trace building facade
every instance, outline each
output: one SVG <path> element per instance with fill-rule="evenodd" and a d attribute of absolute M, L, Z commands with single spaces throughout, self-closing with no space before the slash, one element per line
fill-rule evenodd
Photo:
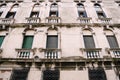
<path fill-rule="evenodd" d="M 0 0 L 0 80 L 120 80 L 120 22 L 120 0 Z"/>

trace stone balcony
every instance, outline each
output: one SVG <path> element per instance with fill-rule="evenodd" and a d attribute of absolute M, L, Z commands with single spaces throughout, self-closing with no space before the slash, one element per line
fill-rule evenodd
<path fill-rule="evenodd" d="M 39 23 L 41 22 L 41 19 L 38 17 L 28 17 L 30 18 L 26 18 L 26 22 L 30 24 Z"/>
<path fill-rule="evenodd" d="M 51 17 L 46 17 L 46 22 L 51 23 L 61 23 L 61 18 L 56 16 L 49 16 Z"/>
<path fill-rule="evenodd" d="M 83 53 L 83 56 L 88 59 L 97 59 L 102 58 L 101 53 L 101 48 L 92 48 L 94 49 L 90 48 L 92 49 L 81 49 Z"/>
<path fill-rule="evenodd" d="M 81 21 L 79 22 L 82 24 L 90 24 L 91 23 L 91 19 L 93 18 L 87 17 L 79 17 L 76 19 Z"/>
<path fill-rule="evenodd" d="M 0 18 L 0 24 L 6 24 L 4 25 L 12 24 L 16 21 L 15 20 L 14 18 Z"/>
<path fill-rule="evenodd" d="M 106 24 L 107 25 L 111 24 L 111 22 L 112 18 L 98 18 L 102 24 Z"/>
<path fill-rule="evenodd" d="M 44 50 L 44 58 L 47 59 L 60 59 L 61 57 L 61 53 L 60 55 L 61 50 L 59 49 L 42 49 L 43 52 Z"/>
<path fill-rule="evenodd" d="M 113 58 L 120 58 L 120 48 L 109 48 L 111 49 L 107 49 L 108 53 L 110 53 L 110 56 Z"/>
<path fill-rule="evenodd" d="M 33 58 L 34 50 L 35 49 L 16 49 L 17 53 L 17 58 L 23 58 L 24 59 Z"/>

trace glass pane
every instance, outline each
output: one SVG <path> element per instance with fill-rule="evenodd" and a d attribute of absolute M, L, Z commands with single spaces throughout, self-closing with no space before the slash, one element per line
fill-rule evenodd
<path fill-rule="evenodd" d="M 17 12 L 8 12 L 6 16 L 6 18 L 14 18 L 14 17 L 16 13 Z"/>
<path fill-rule="evenodd" d="M 115 36 L 107 36 L 107 39 L 110 46 L 110 48 L 118 48 L 119 47 L 116 39 Z"/>
<path fill-rule="evenodd" d="M 33 36 L 25 36 L 23 41 L 23 45 L 22 48 L 31 49 L 32 47 L 33 40 Z"/>
<path fill-rule="evenodd" d="M 39 12 L 31 12 L 30 18 L 31 17 L 38 17 L 39 16 Z"/>
<path fill-rule="evenodd" d="M 95 45 L 94 41 L 93 36 L 83 36 L 84 40 L 85 48 L 95 48 Z"/>
<path fill-rule="evenodd" d="M 47 48 L 58 48 L 58 36 L 47 36 Z"/>
<path fill-rule="evenodd" d="M 1 46 L 5 37 L 6 36 L 0 36 L 0 46 Z"/>

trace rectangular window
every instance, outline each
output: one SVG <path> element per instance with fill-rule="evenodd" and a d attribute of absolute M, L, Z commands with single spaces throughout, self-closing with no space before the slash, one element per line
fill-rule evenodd
<path fill-rule="evenodd" d="M 87 17 L 87 15 L 85 11 L 81 12 L 83 11 L 78 11 L 79 17 Z"/>
<path fill-rule="evenodd" d="M 107 39 L 110 46 L 110 48 L 119 48 L 116 38 L 114 35 L 110 35 L 112 36 L 107 36 Z"/>
<path fill-rule="evenodd" d="M 0 12 L 0 18 L 1 16 L 3 12 Z"/>
<path fill-rule="evenodd" d="M 43 71 L 43 80 L 59 80 L 60 72 L 59 70 L 47 70 Z"/>
<path fill-rule="evenodd" d="M 17 12 L 8 12 L 6 16 L 6 18 L 14 18 L 14 17 L 16 13 Z"/>
<path fill-rule="evenodd" d="M 99 18 L 106 18 L 106 15 L 102 12 L 97 12 Z"/>
<path fill-rule="evenodd" d="M 54 16 L 58 17 L 58 11 L 50 11 L 50 15 L 48 16 Z"/>
<path fill-rule="evenodd" d="M 47 36 L 47 43 L 46 48 L 58 48 L 58 36 L 57 35 L 55 36 Z"/>
<path fill-rule="evenodd" d="M 107 80 L 106 77 L 106 76 L 105 72 L 103 68 L 100 68 L 96 69 L 89 69 L 88 74 L 89 72 L 89 80 Z"/>
<path fill-rule="evenodd" d="M 24 38 L 22 48 L 29 49 L 33 48 L 32 47 L 33 40 L 33 36 L 24 36 Z"/>
<path fill-rule="evenodd" d="M 29 68 L 25 68 L 21 69 L 14 69 L 12 72 L 10 80 L 27 80 L 28 72 L 29 72 Z"/>
<path fill-rule="evenodd" d="M 0 48 L 2 44 L 5 37 L 6 36 L 0 36 Z"/>
<path fill-rule="evenodd" d="M 83 36 L 85 47 L 86 48 L 95 48 L 95 45 L 94 40 L 92 35 L 85 35 Z"/>
<path fill-rule="evenodd" d="M 31 17 L 38 17 L 39 16 L 39 12 L 31 12 L 30 18 Z"/>

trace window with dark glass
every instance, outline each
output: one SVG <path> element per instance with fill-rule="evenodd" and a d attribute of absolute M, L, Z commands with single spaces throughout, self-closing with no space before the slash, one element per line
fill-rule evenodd
<path fill-rule="evenodd" d="M 52 3 L 54 4 L 51 4 L 49 16 L 54 16 L 58 17 L 58 5 L 56 3 Z"/>
<path fill-rule="evenodd" d="M 79 17 L 87 17 L 87 13 L 86 12 L 83 4 L 79 3 L 77 5 L 78 13 Z"/>
<path fill-rule="evenodd" d="M 95 4 L 94 6 L 97 14 L 98 16 L 98 18 L 106 18 L 106 16 L 104 12 L 99 4 Z"/>
<path fill-rule="evenodd" d="M 24 36 L 22 48 L 29 49 L 33 48 L 32 47 L 33 40 L 33 36 Z"/>
<path fill-rule="evenodd" d="M 24 68 L 22 69 L 13 69 L 10 80 L 27 80 L 28 72 L 29 72 L 29 68 Z"/>
<path fill-rule="evenodd" d="M 39 12 L 35 11 L 37 12 L 33 11 L 33 13 L 32 11 L 30 17 L 38 17 L 39 16 Z"/>
<path fill-rule="evenodd" d="M 83 36 L 85 47 L 86 48 L 95 48 L 95 45 L 94 40 L 92 35 L 85 35 Z"/>
<path fill-rule="evenodd" d="M 90 80 L 107 80 L 105 72 L 103 68 L 94 68 L 96 69 L 92 68 L 94 69 L 88 69 L 89 79 Z"/>
<path fill-rule="evenodd" d="M 50 11 L 50 16 L 54 16 L 58 17 L 58 11 Z"/>
<path fill-rule="evenodd" d="M 78 11 L 79 17 L 87 17 L 87 16 L 86 12 Z"/>
<path fill-rule="evenodd" d="M 3 12 L 0 12 L 0 18 L 1 16 Z"/>
<path fill-rule="evenodd" d="M 5 37 L 6 36 L 0 36 L 0 48 L 2 44 Z"/>
<path fill-rule="evenodd" d="M 48 35 L 47 38 L 47 43 L 46 48 L 58 48 L 58 36 L 56 35 L 57 36 L 52 36 Z"/>
<path fill-rule="evenodd" d="M 111 35 L 107 36 L 107 39 L 110 46 L 110 48 L 119 48 L 116 38 L 114 35 Z"/>
<path fill-rule="evenodd" d="M 17 12 L 8 12 L 6 16 L 6 18 L 14 18 L 14 17 L 16 13 Z"/>

